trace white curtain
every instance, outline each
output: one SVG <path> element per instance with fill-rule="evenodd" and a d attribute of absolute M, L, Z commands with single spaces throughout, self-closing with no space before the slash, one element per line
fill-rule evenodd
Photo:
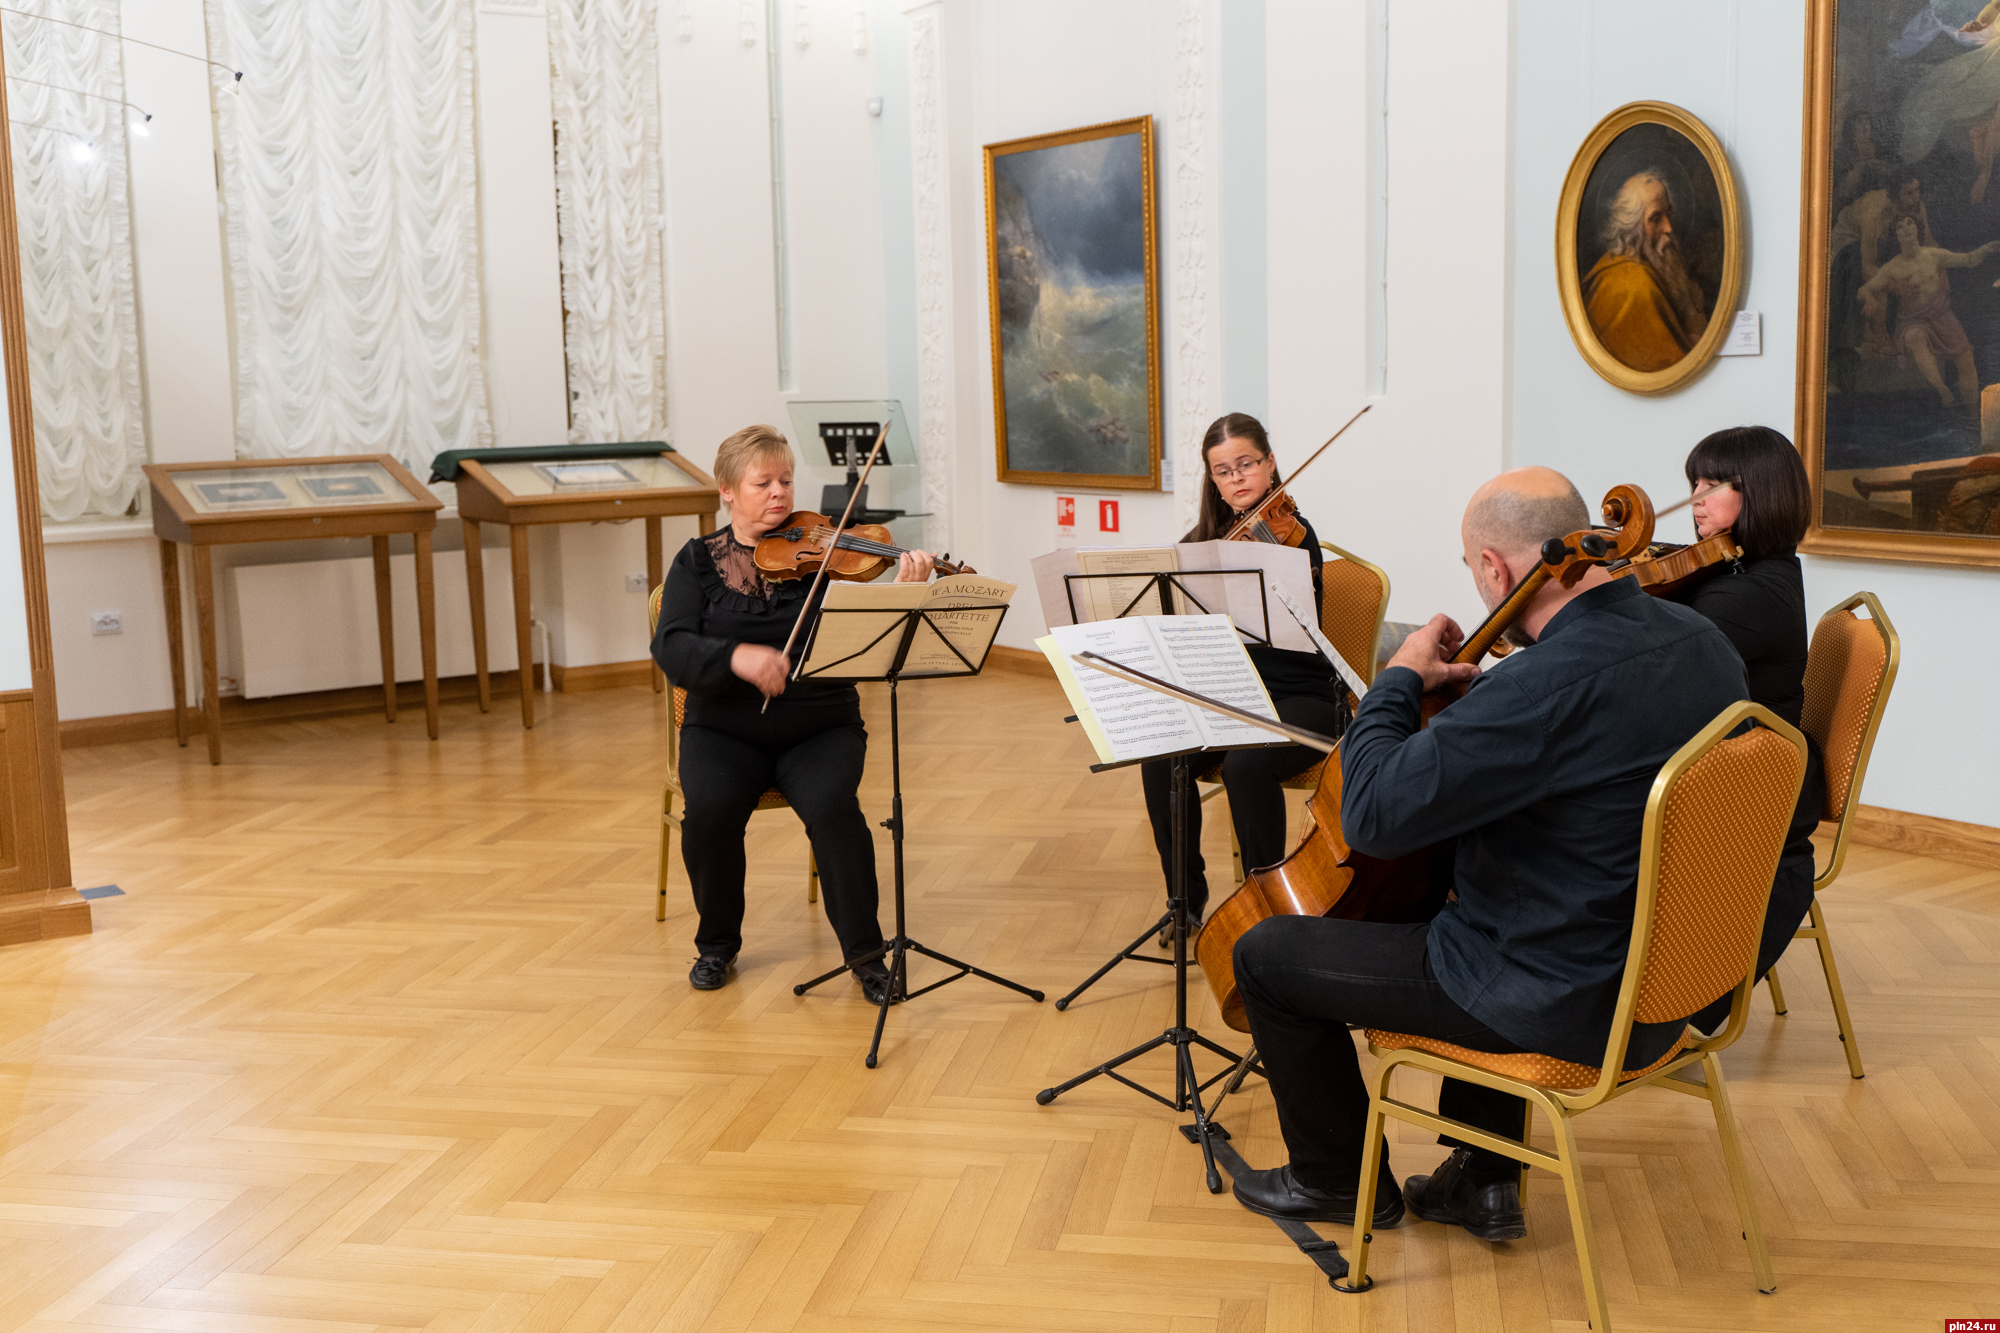
<path fill-rule="evenodd" d="M 51 520 L 124 514 L 142 492 L 147 454 L 136 319 L 121 52 L 116 38 L 12 13 L 0 27 L 4 47 L 30 374 L 42 511 Z M 120 24 L 118 0 L 28 0 L 32 13 L 115 32 Z"/>
<path fill-rule="evenodd" d="M 666 427 L 664 305 L 656 0 L 550 0 L 548 7 L 557 144 L 557 202 L 572 442 L 663 439 Z"/>
<path fill-rule="evenodd" d="M 241 457 L 293 457 L 365 452 L 390 452 L 422 476 L 440 450 L 491 444 L 480 345 L 472 0 L 205 0 L 211 55 L 245 76 L 214 71 L 237 355 L 236 451 Z"/>

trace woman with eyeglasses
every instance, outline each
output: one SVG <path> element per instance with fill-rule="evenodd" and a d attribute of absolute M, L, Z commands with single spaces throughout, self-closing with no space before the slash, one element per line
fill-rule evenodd
<path fill-rule="evenodd" d="M 1767 427 L 1736 427 L 1713 433 L 1699 442 L 1685 461 L 1685 474 L 1695 498 L 1692 508 L 1698 537 L 1729 531 L 1744 555 L 1668 595 L 1702 614 L 1724 632 L 1744 662 L 1750 698 L 1796 727 L 1801 721 L 1809 639 L 1801 567 L 1795 550 L 1809 525 L 1810 487 L 1800 456 L 1786 437 Z M 1757 962 L 1760 979 L 1777 962 L 1810 908 L 1815 858 L 1810 836 L 1819 822 L 1825 802 L 1824 760 L 1819 745 L 1808 735 L 1808 766 L 1794 819 L 1773 886 Z M 1727 1017 L 1729 995 L 1689 1020 L 1706 1032 Z"/>
<path fill-rule="evenodd" d="M 1231 412 L 1212 423 L 1203 439 L 1204 480 L 1198 520 L 1182 542 L 1220 540 L 1239 517 L 1264 499 L 1280 478 L 1265 430 L 1253 416 Z M 1226 752 L 1219 771 L 1245 868 L 1276 864 L 1288 853 L 1283 781 L 1306 770 L 1324 756 L 1309 747 L 1295 745 Z M 1345 690 L 1330 664 L 1316 652 L 1298 652 L 1253 643 L 1246 648 L 1282 721 L 1337 738 L 1348 718 Z M 1145 800 L 1164 874 L 1171 884 L 1170 763 L 1160 759 L 1140 766 Z M 1187 805 L 1192 823 L 1186 866 L 1189 920 L 1197 927 L 1205 914 L 1208 897 L 1205 864 L 1199 848 L 1200 803 L 1190 792 Z M 1322 554 L 1316 534 L 1301 512 L 1305 548 L 1311 563 L 1315 614 L 1322 597 Z M 1171 945 L 1170 927 L 1162 932 L 1161 945 Z"/>

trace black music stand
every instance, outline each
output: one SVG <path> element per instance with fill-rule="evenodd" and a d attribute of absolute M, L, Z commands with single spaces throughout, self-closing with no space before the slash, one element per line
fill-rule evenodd
<path fill-rule="evenodd" d="M 1076 616 L 1075 581 L 1119 578 L 1144 580 L 1150 587 L 1142 587 L 1111 619 L 1121 619 L 1132 614 L 1149 591 L 1156 591 L 1163 614 L 1214 614 L 1181 580 L 1180 571 L 1158 571 L 1148 574 L 1116 573 L 1063 575 L 1072 623 L 1081 623 Z M 1066 1011 L 1070 1004 L 1120 963 L 1130 961 L 1172 966 L 1174 960 L 1136 951 L 1172 922 L 1176 935 L 1185 933 L 1185 922 L 1175 921 L 1172 904 L 1173 895 L 1170 887 L 1168 911 L 1054 1005 L 1058 1011 Z M 1239 630 L 1257 643 L 1269 645 L 1271 632 L 1268 600 L 1261 569 L 1185 571 L 1190 576 L 1251 576 L 1257 579 L 1264 619 L 1262 636 L 1251 630 Z M 1194 778 L 1180 767 L 1170 775 L 1170 812 L 1185 788 L 1192 791 Z M 1198 610 L 1176 613 L 1173 597 L 1175 589 Z M 1092 771 L 1102 771 L 1105 766 L 1094 766 Z"/>
<path fill-rule="evenodd" d="M 801 670 L 800 676 L 826 680 L 887 681 L 890 686 L 892 765 L 892 815 L 883 825 L 891 831 L 893 848 L 895 931 L 879 948 L 793 988 L 797 996 L 859 965 L 888 956 L 889 982 L 881 1002 L 865 1066 L 876 1068 L 889 1004 L 908 1001 L 971 974 L 1042 1002 L 1045 994 L 926 947 L 906 934 L 904 843 L 905 831 L 900 776 L 898 686 L 920 627 L 926 626 L 951 654 L 944 669 L 934 667 L 909 674 L 910 679 L 962 678 L 979 675 L 1007 609 L 1004 603 L 943 609 L 819 608 L 799 660 L 807 664 L 826 616 L 865 615 L 888 618 L 890 623 L 862 647 L 820 668 Z M 954 611 L 998 609 L 976 662 L 961 652 L 933 617 L 953 615 Z M 913 991 L 907 990 L 907 954 L 916 953 L 959 970 L 951 975 Z M 838 668 L 870 654 L 891 639 L 896 643 L 886 671 L 840 675 Z"/>

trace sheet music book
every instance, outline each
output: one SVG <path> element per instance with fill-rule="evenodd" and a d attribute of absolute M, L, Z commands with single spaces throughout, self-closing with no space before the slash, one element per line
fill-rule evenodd
<path fill-rule="evenodd" d="M 1300 606 L 1314 606 L 1309 555 L 1304 549 L 1260 542 L 1216 541 L 1168 546 L 1059 548 L 1031 562 L 1046 624 L 1053 627 L 1116 618 L 1139 593 L 1149 572 L 1176 572 L 1184 592 L 1174 593 L 1177 613 L 1204 614 L 1201 606 L 1183 605 L 1192 595 L 1211 613 L 1228 615 L 1238 626 L 1262 629 L 1267 613 L 1256 579 L 1220 577 L 1218 570 L 1262 569 L 1266 588 L 1286 591 Z M 1311 638 L 1288 615 L 1272 614 L 1268 617 L 1273 646 L 1294 651 L 1315 652 Z M 1160 613 L 1156 589 L 1147 593 L 1126 615 Z M 1069 574 L 1131 574 L 1131 578 L 1065 579 Z"/>
<path fill-rule="evenodd" d="M 960 574 L 925 583 L 829 583 L 821 605 L 825 611 L 841 613 L 819 617 L 801 673 L 802 678 L 824 673 L 844 678 L 884 677 L 894 665 L 901 646 L 904 617 L 913 609 L 927 613 L 918 622 L 900 674 L 906 679 L 924 676 L 967 674 L 966 661 L 977 667 L 985 658 L 1016 585 L 975 574 Z"/>
<path fill-rule="evenodd" d="M 1049 660 L 1102 764 L 1126 763 L 1204 749 L 1280 743 L 1259 728 L 1071 662 L 1071 655 L 1089 651 L 1275 722 L 1277 713 L 1228 616 L 1218 615 L 1130 617 L 1057 627 L 1036 644 Z"/>

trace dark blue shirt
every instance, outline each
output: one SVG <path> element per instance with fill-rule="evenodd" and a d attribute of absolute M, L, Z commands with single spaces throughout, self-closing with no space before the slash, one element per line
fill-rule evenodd
<path fill-rule="evenodd" d="M 1537 643 L 1492 665 L 1425 729 L 1419 723 L 1420 676 L 1397 667 L 1379 675 L 1343 740 L 1343 831 L 1351 846 L 1370 855 L 1392 858 L 1456 836 L 1456 900 L 1439 913 L 1428 935 L 1430 965 L 1447 995 L 1490 1028 L 1527 1049 L 1588 1065 L 1601 1064 L 1629 947 L 1646 802 L 1659 768 L 1728 705 L 1747 696 L 1744 667 L 1726 637 L 1698 612 L 1645 595 L 1631 580 L 1619 580 L 1584 592 L 1551 618 Z M 1672 1044 L 1680 1024 L 1635 1027 L 1627 1067 L 1649 1064 Z"/>

